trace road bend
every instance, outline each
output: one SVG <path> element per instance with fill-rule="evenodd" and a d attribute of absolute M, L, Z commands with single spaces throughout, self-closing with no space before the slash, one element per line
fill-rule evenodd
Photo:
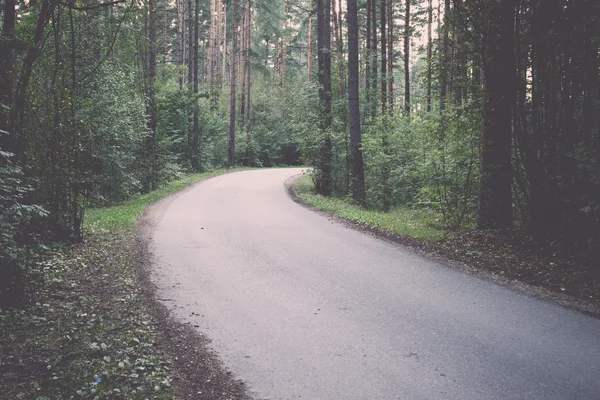
<path fill-rule="evenodd" d="M 416 255 L 409 250 L 341 225 L 290 200 L 283 183 L 291 176 L 301 173 L 300 169 L 268 169 L 232 173 L 204 181 L 172 200 L 154 229 L 151 241 L 153 280 L 159 289 L 159 295 L 181 322 L 190 323 L 212 340 L 211 345 L 223 362 L 238 378 L 246 381 L 253 396 L 262 399 L 352 400 L 377 399 L 544 399 L 600 399 L 600 321 L 477 278 Z"/>

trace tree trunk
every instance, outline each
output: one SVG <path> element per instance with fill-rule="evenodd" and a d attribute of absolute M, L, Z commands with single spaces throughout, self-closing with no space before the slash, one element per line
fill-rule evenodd
<path fill-rule="evenodd" d="M 222 22 L 222 10 L 223 6 L 222 4 L 222 0 L 217 0 L 217 7 L 216 42 L 215 49 L 216 55 L 215 59 L 216 77 L 216 85 L 219 89 L 221 86 L 221 78 L 222 80 L 220 57 L 221 57 L 222 35 L 223 31 Z"/>
<path fill-rule="evenodd" d="M 321 106 L 321 130 L 325 136 L 321 147 L 319 165 L 319 175 L 317 181 L 317 189 L 320 194 L 327 196 L 331 196 L 332 192 L 332 179 L 333 147 L 330 129 L 332 121 L 331 112 L 331 20 L 331 5 L 330 0 L 318 0 L 318 44 L 319 80 L 320 86 L 319 91 Z"/>
<path fill-rule="evenodd" d="M 313 14 L 312 9 L 309 13 L 308 26 L 308 37 L 307 46 L 308 50 L 307 59 L 308 81 L 309 85 L 312 83 L 313 67 Z"/>
<path fill-rule="evenodd" d="M 253 167 L 254 163 L 254 157 L 251 120 L 251 70 L 250 55 L 252 39 L 252 0 L 247 0 L 246 10 L 247 28 L 247 37 L 246 74 L 246 79 L 247 83 L 246 88 L 246 131 L 247 139 L 246 154 L 248 165 Z"/>
<path fill-rule="evenodd" d="M 511 227 L 513 220 L 511 184 L 512 180 L 511 155 L 511 111 L 515 96 L 515 69 L 513 47 L 515 0 L 506 0 L 502 1 L 490 1 L 488 8 L 485 49 L 484 68 L 486 83 L 486 99 L 484 107 L 484 126 L 481 155 L 481 172 L 478 227 L 484 229 L 493 229 Z"/>
<path fill-rule="evenodd" d="M 2 33 L 0 37 L 0 130 L 10 133 L 10 112 L 12 105 L 13 98 L 12 93 L 13 64 L 14 31 L 16 19 L 16 0 L 5 0 L 4 9 L 4 16 L 2 29 Z M 0 149 L 11 151 L 11 146 L 5 148 L 5 144 L 10 142 L 7 136 L 0 134 Z"/>
<path fill-rule="evenodd" d="M 370 104 L 371 110 L 371 116 L 372 118 L 376 117 L 377 112 L 378 74 L 378 53 L 377 48 L 378 44 L 377 33 L 377 5 L 376 7 L 377 0 L 371 0 L 371 56 L 370 54 L 371 62 L 371 91 L 373 95 L 372 98 L 372 104 Z"/>
<path fill-rule="evenodd" d="M 426 86 L 427 84 L 426 93 L 426 111 L 431 112 L 432 92 L 432 48 L 433 50 L 432 35 L 433 9 L 432 0 L 428 0 L 428 15 L 427 38 L 427 71 Z"/>
<path fill-rule="evenodd" d="M 236 103 L 237 89 L 236 85 L 237 81 L 237 63 L 238 41 L 238 28 L 239 0 L 233 0 L 232 21 L 232 50 L 230 70 L 230 113 L 229 136 L 229 147 L 228 152 L 230 165 L 235 165 L 235 144 L 236 122 Z"/>
<path fill-rule="evenodd" d="M 444 5 L 444 20 L 442 28 L 442 53 L 440 67 L 440 111 L 445 110 L 448 81 L 448 75 L 447 71 L 450 67 L 449 62 L 449 40 L 450 18 L 450 0 L 445 0 Z"/>
<path fill-rule="evenodd" d="M 365 107 L 365 116 L 370 117 L 371 92 L 371 82 L 372 78 L 371 63 L 371 56 L 372 58 L 371 49 L 371 24 L 372 20 L 371 15 L 371 2 L 375 0 L 366 0 L 366 37 L 365 68 L 365 88 L 366 100 L 368 107 Z"/>
<path fill-rule="evenodd" d="M 381 58 L 381 111 L 383 116 L 387 111 L 387 74 L 386 76 L 387 68 L 387 45 L 386 24 L 387 20 L 386 15 L 387 8 L 386 4 L 386 0 L 381 0 L 380 13 L 380 26 Z"/>
<path fill-rule="evenodd" d="M 193 133 L 192 166 L 195 170 L 199 170 L 200 165 L 199 160 L 200 156 L 199 145 L 199 108 L 197 94 L 198 94 L 199 78 L 199 67 L 198 62 L 199 56 L 198 52 L 199 32 L 199 18 L 200 0 L 195 0 L 194 36 L 193 55 L 193 94 L 194 92 L 193 101 Z"/>
<path fill-rule="evenodd" d="M 148 40 L 147 49 L 148 53 L 147 86 L 147 94 L 148 102 L 147 106 L 148 120 L 148 128 L 149 134 L 147 139 L 148 143 L 147 150 L 149 153 L 150 162 L 148 180 L 148 190 L 154 190 L 157 186 L 157 154 L 156 149 L 157 129 L 156 87 L 155 89 L 156 73 L 157 32 L 156 28 L 157 16 L 157 0 L 149 0 L 148 5 Z"/>
<path fill-rule="evenodd" d="M 393 0 L 388 0 L 387 18 L 388 36 L 388 41 L 387 68 L 388 86 L 387 90 L 388 100 L 388 106 L 390 113 L 392 113 L 394 104 L 393 90 L 394 82 L 393 76 L 394 46 L 394 33 L 393 26 L 394 28 L 393 9 Z"/>
<path fill-rule="evenodd" d="M 405 88 L 404 111 L 406 116 L 410 116 L 411 109 L 410 98 L 410 31 L 410 4 L 411 0 L 406 0 L 405 20 L 404 43 L 404 66 L 405 84 Z"/>
<path fill-rule="evenodd" d="M 177 38 L 178 44 L 178 61 L 179 65 L 184 65 L 185 61 L 185 52 L 184 48 L 185 44 L 184 37 L 185 32 L 184 27 L 184 4 L 185 0 L 176 0 L 177 8 L 177 17 L 178 25 L 177 23 L 178 34 Z M 184 82 L 183 71 L 179 80 L 180 89 L 183 89 Z"/>
<path fill-rule="evenodd" d="M 354 201 L 360 204 L 364 204 L 365 200 L 365 188 L 364 165 L 362 150 L 360 123 L 359 88 L 358 44 L 358 30 L 357 0 L 347 0 L 348 42 L 348 93 L 349 115 L 350 142 L 351 152 L 352 195 Z"/>
<path fill-rule="evenodd" d="M 341 28 L 339 25 L 338 13 L 336 9 L 336 4 L 334 0 L 332 11 L 333 15 L 334 35 L 335 39 L 337 56 L 338 87 L 338 92 L 340 100 L 346 96 L 344 94 L 345 88 L 343 70 L 343 48 L 341 32 Z M 341 7 L 340 12 L 341 14 Z"/>

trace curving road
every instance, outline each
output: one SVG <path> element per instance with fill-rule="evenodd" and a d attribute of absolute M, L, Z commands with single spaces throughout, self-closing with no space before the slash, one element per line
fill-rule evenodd
<path fill-rule="evenodd" d="M 283 183 L 300 169 L 273 169 L 233 173 L 205 181 L 172 200 L 154 231 L 151 244 L 153 255 L 153 280 L 179 320 L 191 323 L 212 340 L 212 347 L 237 377 L 247 382 L 254 397 L 270 399 L 344 400 L 363 399 L 561 399 L 600 399 L 600 321 L 520 294 L 430 261 L 399 247 L 335 223 L 291 201 Z"/>

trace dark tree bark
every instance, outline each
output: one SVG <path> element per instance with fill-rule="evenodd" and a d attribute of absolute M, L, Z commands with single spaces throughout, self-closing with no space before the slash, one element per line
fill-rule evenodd
<path fill-rule="evenodd" d="M 372 58 L 371 49 L 371 24 L 372 20 L 371 15 L 371 2 L 375 0 L 366 0 L 366 37 L 365 68 L 365 90 L 367 106 L 371 104 L 371 82 L 372 78 L 371 63 L 371 56 Z M 370 107 L 365 107 L 365 116 L 368 117 L 370 116 Z"/>
<path fill-rule="evenodd" d="M 479 228 L 490 229 L 512 227 L 513 220 L 511 187 L 512 179 L 511 154 L 511 127 L 512 107 L 515 97 L 515 64 L 513 43 L 515 6 L 515 0 L 494 1 L 488 1 L 486 9 L 487 15 L 485 34 L 483 68 L 486 81 L 486 99 L 484 107 L 484 127 L 481 154 L 481 173 L 478 224 Z"/>
<path fill-rule="evenodd" d="M 15 26 L 16 14 L 15 8 L 16 4 L 16 0 L 5 0 L 4 5 L 4 16 L 2 29 L 2 33 L 0 37 L 0 130 L 6 132 L 10 132 L 10 110 L 12 106 L 13 98 L 12 92 L 13 64 L 14 30 Z M 9 143 L 8 137 L 0 133 L 0 148 L 11 151 L 12 149 L 5 147 L 5 143 Z"/>
<path fill-rule="evenodd" d="M 230 69 L 230 113 L 229 136 L 229 147 L 228 152 L 230 165 L 234 165 L 236 161 L 235 158 L 235 144 L 236 122 L 236 118 L 237 74 L 238 32 L 239 10 L 239 0 L 233 0 L 232 19 L 232 51 Z"/>
<path fill-rule="evenodd" d="M 359 87 L 358 46 L 358 31 L 357 0 L 347 0 L 348 42 L 348 88 L 349 120 L 350 138 L 351 156 L 352 192 L 353 200 L 360 204 L 364 204 L 365 200 L 365 187 L 364 166 L 360 125 Z"/>
<path fill-rule="evenodd" d="M 387 68 L 387 44 L 386 24 L 387 20 L 386 15 L 387 8 L 386 4 L 386 0 L 381 0 L 380 7 L 380 32 L 381 54 L 381 66 L 380 70 L 381 78 L 381 93 L 380 97 L 381 105 L 381 110 L 383 116 L 387 111 L 387 74 L 386 76 Z"/>
<path fill-rule="evenodd" d="M 371 52 L 370 56 L 371 68 L 371 86 L 370 90 L 372 94 L 372 102 L 369 106 L 371 107 L 371 115 L 374 119 L 377 113 L 378 84 L 378 56 L 377 19 L 377 5 L 376 7 L 377 0 L 371 0 L 371 14 L 370 12 L 371 20 Z"/>
<path fill-rule="evenodd" d="M 331 197 L 332 189 L 333 147 L 330 129 L 332 121 L 331 110 L 331 4 L 330 0 L 318 0 L 318 36 L 317 34 L 318 47 L 319 81 L 320 85 L 319 92 L 321 107 L 321 129 L 324 135 L 324 139 L 320 149 L 319 174 L 317 181 L 317 189 L 320 194 Z"/>
<path fill-rule="evenodd" d="M 404 66 L 405 88 L 404 105 L 404 109 L 405 115 L 409 116 L 411 111 L 410 96 L 410 70 L 409 66 L 410 60 L 410 21 L 411 15 L 410 10 L 411 0 L 406 0 L 405 18 L 404 41 Z"/>
<path fill-rule="evenodd" d="M 394 84 L 393 72 L 394 58 L 394 13 L 393 15 L 394 8 L 393 6 L 394 0 L 387 0 L 387 25 L 388 35 L 387 52 L 388 50 L 387 59 L 387 86 L 388 104 L 389 112 L 392 113 L 394 105 L 394 96 L 393 92 Z"/>
<path fill-rule="evenodd" d="M 199 108 L 197 94 L 198 94 L 199 78 L 199 54 L 198 50 L 199 34 L 199 26 L 200 2 L 199 0 L 195 0 L 194 25 L 193 62 L 193 90 L 194 96 L 192 97 L 193 101 L 193 112 L 192 155 L 192 167 L 196 170 L 198 170 L 200 166 L 199 157 L 200 159 L 199 138 Z"/>

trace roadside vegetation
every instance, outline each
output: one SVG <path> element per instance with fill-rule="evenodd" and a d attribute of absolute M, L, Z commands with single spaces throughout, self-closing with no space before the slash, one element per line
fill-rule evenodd
<path fill-rule="evenodd" d="M 401 206 L 395 207 L 386 213 L 376 209 L 367 209 L 355 203 L 349 198 L 339 198 L 322 196 L 317 193 L 311 175 L 305 175 L 293 185 L 293 189 L 301 201 L 317 210 L 334 214 L 366 228 L 377 229 L 392 235 L 405 235 L 434 242 L 442 240 L 447 235 L 441 224 L 441 216 L 426 208 L 419 210 Z"/>
<path fill-rule="evenodd" d="M 84 226 L 86 234 L 83 241 L 70 246 L 62 246 L 39 256 L 26 277 L 26 290 L 19 308 L 0 310 L 0 399 L 50 399 L 65 398 L 116 399 L 175 399 L 171 384 L 178 376 L 158 344 L 157 322 L 136 270 L 137 254 L 135 239 L 132 229 L 147 206 L 154 201 L 196 182 L 231 171 L 218 170 L 212 172 L 190 175 L 172 182 L 157 190 L 112 207 L 90 210 Z"/>

